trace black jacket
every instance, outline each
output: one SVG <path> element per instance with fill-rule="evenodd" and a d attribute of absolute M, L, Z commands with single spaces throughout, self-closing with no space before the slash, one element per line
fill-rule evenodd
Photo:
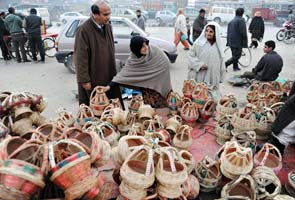
<path fill-rule="evenodd" d="M 276 80 L 278 76 L 282 69 L 283 65 L 283 61 L 280 55 L 275 52 L 276 51 L 271 51 L 263 56 L 258 63 L 255 68 L 255 79 L 261 81 L 272 81 Z"/>
<path fill-rule="evenodd" d="M 272 125 L 272 132 L 276 135 L 280 134 L 284 128 L 288 126 L 289 124 L 295 120 L 295 96 L 294 92 L 292 95 L 290 92 L 290 95 L 283 106 L 282 107 L 273 124 Z M 292 91 L 293 89 L 295 84 L 293 84 Z"/>
<path fill-rule="evenodd" d="M 30 14 L 32 15 L 27 16 L 25 19 L 24 25 L 27 33 L 30 34 L 36 34 L 41 35 L 41 30 L 42 22 L 41 17 L 40 17 L 36 15 Z"/>
<path fill-rule="evenodd" d="M 207 23 L 207 21 L 205 17 L 198 16 L 194 21 L 193 24 L 193 35 L 194 39 L 197 39 L 200 35 L 201 34 L 204 27 Z"/>
<path fill-rule="evenodd" d="M 248 44 L 247 37 L 247 30 L 245 21 L 243 17 L 239 16 L 235 16 L 235 18 L 228 24 L 227 33 L 227 46 L 237 48 L 247 48 L 247 42 Z"/>
<path fill-rule="evenodd" d="M 1 40 L 3 36 L 8 35 L 9 35 L 9 31 L 7 30 L 3 19 L 0 17 L 0 38 Z"/>
<path fill-rule="evenodd" d="M 252 20 L 249 27 L 249 31 L 252 35 L 251 38 L 256 38 L 254 39 L 260 40 L 260 38 L 263 38 L 265 28 L 263 19 L 262 18 L 262 17 L 255 16 Z"/>

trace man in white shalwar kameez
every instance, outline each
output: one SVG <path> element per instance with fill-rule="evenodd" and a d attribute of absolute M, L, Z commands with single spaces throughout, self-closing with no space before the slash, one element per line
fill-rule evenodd
<path fill-rule="evenodd" d="M 219 89 L 219 85 L 222 81 L 224 72 L 225 70 L 225 66 L 223 61 L 224 57 L 224 50 L 221 43 L 220 30 L 220 26 L 214 22 L 209 22 L 205 27 L 202 32 L 200 36 L 194 43 L 192 47 L 189 52 L 188 59 L 189 57 L 188 75 L 188 79 L 193 79 L 197 82 L 204 82 L 213 88 Z"/>

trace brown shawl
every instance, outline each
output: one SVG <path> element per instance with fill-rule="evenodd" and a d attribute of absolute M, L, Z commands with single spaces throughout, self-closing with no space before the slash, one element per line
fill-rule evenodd
<path fill-rule="evenodd" d="M 119 73 L 114 77 L 112 81 L 121 84 L 138 87 L 144 88 L 148 88 L 154 90 L 158 92 L 165 98 L 172 89 L 170 75 L 170 62 L 167 56 L 157 47 L 153 46 L 149 46 L 149 53 L 148 55 L 137 58 L 135 54 L 131 53 L 130 57 L 127 60 L 125 65 Z"/>

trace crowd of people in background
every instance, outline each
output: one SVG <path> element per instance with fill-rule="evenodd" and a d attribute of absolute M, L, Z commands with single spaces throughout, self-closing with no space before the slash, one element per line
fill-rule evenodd
<path fill-rule="evenodd" d="M 30 15 L 29 15 L 23 19 L 15 13 L 15 8 L 10 7 L 6 16 L 4 12 L 0 13 L 0 42 L 2 53 L 4 60 L 10 60 L 12 57 L 8 47 L 8 40 L 11 40 L 12 45 L 14 48 L 16 60 L 18 63 L 25 62 L 32 62 L 28 58 L 25 46 L 26 41 L 29 40 L 29 49 L 32 56 L 34 62 L 38 62 L 44 63 L 45 61 L 45 54 L 44 47 L 42 42 L 41 33 L 42 20 L 38 15 L 37 17 L 37 12 L 35 8 L 30 9 Z M 39 52 L 41 59 L 38 61 L 37 56 L 37 52 Z"/>

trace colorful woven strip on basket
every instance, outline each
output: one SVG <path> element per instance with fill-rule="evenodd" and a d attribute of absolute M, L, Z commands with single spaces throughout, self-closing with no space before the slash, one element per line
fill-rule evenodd
<path fill-rule="evenodd" d="M 55 172 L 65 166 L 71 162 L 72 162 L 86 155 L 86 153 L 84 152 L 81 152 L 74 154 L 71 156 L 65 159 L 60 162 L 54 167 L 52 168 L 50 172 L 50 176 Z"/>
<path fill-rule="evenodd" d="M 24 163 L 20 163 L 16 161 L 18 160 L 6 160 L 3 165 L 5 167 L 13 168 L 14 169 L 18 171 L 22 171 L 28 173 L 32 175 L 39 175 L 43 176 L 41 172 L 42 171 L 37 170 L 35 170 L 37 169 L 33 167 L 35 166 L 30 165 L 26 165 L 24 161 Z"/>

